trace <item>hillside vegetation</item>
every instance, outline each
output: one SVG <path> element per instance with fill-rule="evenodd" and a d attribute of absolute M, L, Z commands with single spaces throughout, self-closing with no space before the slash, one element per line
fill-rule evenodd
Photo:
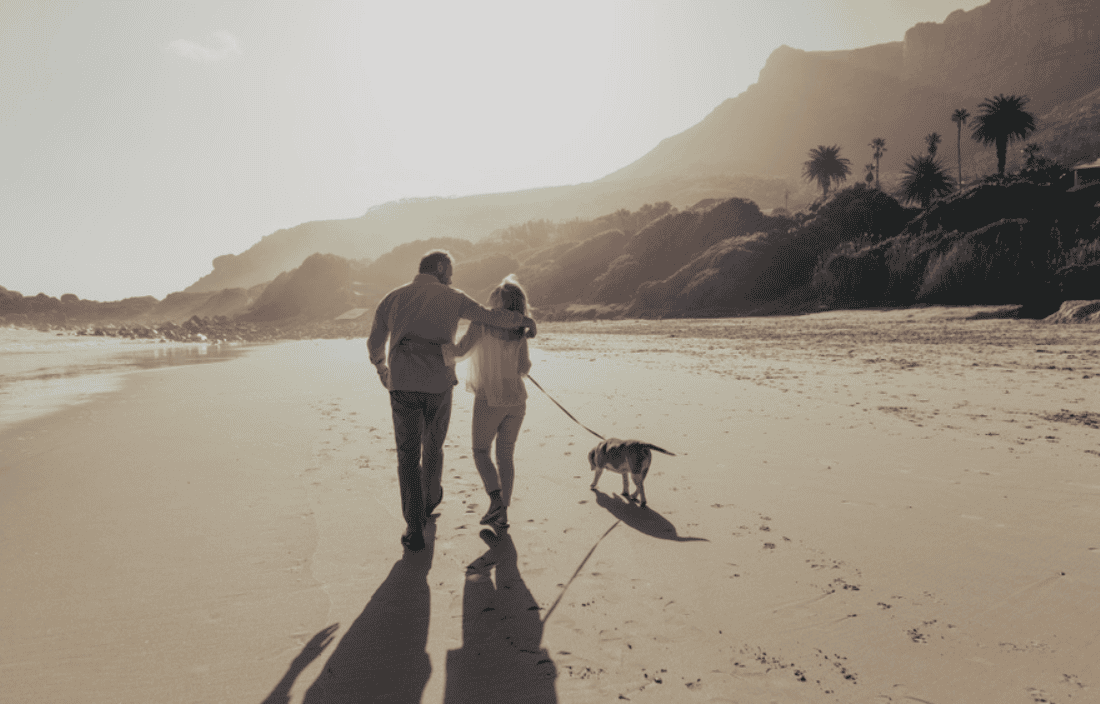
<path fill-rule="evenodd" d="M 818 265 L 811 286 L 816 298 L 828 306 L 907 305 L 918 303 L 964 304 L 1017 303 L 1025 305 L 1024 314 L 1044 315 L 1054 311 L 1062 300 L 1100 298 L 1100 183 L 1068 191 L 1052 185 L 1039 185 L 1023 179 L 1004 183 L 988 183 L 966 193 L 939 202 L 907 224 L 898 234 L 878 242 L 851 241 L 833 251 Z"/>
<path fill-rule="evenodd" d="M 149 296 L 99 304 L 68 294 L 59 300 L 0 289 L 0 316 L 9 323 L 77 327 L 103 321 L 152 324 L 209 318 L 225 323 L 278 326 L 287 333 L 327 321 L 352 308 L 370 309 L 390 290 L 411 280 L 425 251 L 447 248 L 456 258 L 454 285 L 482 301 L 503 277 L 514 272 L 527 289 L 537 314 L 544 319 L 723 316 L 807 312 L 823 309 L 924 304 L 1019 304 L 1021 316 L 1042 317 L 1055 312 L 1063 300 L 1100 299 L 1100 183 L 1072 189 L 1063 169 L 1048 167 L 985 180 L 982 184 L 933 202 L 927 210 L 903 207 L 893 196 L 862 184 L 844 189 L 803 212 L 765 214 L 749 199 L 708 200 L 682 211 L 663 201 L 634 211 L 620 210 L 591 220 L 533 221 L 500 229 L 477 243 L 457 238 L 427 239 L 401 245 L 370 262 L 317 253 L 263 286 L 206 293 L 175 293 L 160 301 Z M 364 334 L 370 314 L 340 328 L 350 334 Z"/>

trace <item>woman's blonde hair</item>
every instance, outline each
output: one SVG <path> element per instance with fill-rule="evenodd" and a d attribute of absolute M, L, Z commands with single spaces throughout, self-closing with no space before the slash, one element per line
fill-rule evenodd
<path fill-rule="evenodd" d="M 498 305 L 504 309 L 518 312 L 525 316 L 528 314 L 527 295 L 525 291 L 513 274 L 509 274 L 494 290 L 490 296 L 490 305 Z"/>
<path fill-rule="evenodd" d="M 518 312 L 524 316 L 528 316 L 527 294 L 513 274 L 509 274 L 490 294 L 489 301 L 490 306 L 497 307 Z M 521 339 L 525 333 L 525 328 L 521 327 L 505 331 L 490 328 L 490 333 L 502 339 L 513 340 Z"/>

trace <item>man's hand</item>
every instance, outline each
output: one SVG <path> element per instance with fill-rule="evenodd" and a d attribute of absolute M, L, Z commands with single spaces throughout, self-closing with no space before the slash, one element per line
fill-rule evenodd
<path fill-rule="evenodd" d="M 537 327 L 535 321 L 528 317 L 524 317 L 524 325 L 527 329 L 525 334 L 527 338 L 534 338 L 537 333 Z"/>
<path fill-rule="evenodd" d="M 390 389 L 390 376 L 388 366 L 381 364 L 376 367 L 381 383 L 386 389 Z"/>

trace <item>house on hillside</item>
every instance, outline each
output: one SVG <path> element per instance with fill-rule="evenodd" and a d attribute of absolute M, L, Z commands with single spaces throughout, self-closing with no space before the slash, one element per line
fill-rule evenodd
<path fill-rule="evenodd" d="M 365 308 L 353 308 L 334 318 L 337 321 L 353 321 L 358 320 L 371 309 Z"/>
<path fill-rule="evenodd" d="M 1090 162 L 1071 167 L 1074 174 L 1074 188 L 1091 183 L 1100 182 L 1100 159 Z"/>

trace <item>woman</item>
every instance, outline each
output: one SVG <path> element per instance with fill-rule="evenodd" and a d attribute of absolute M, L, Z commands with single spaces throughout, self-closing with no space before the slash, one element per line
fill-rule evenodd
<path fill-rule="evenodd" d="M 467 390 L 475 394 L 472 435 L 474 461 L 490 499 L 489 509 L 480 522 L 500 530 L 508 528 L 507 512 L 514 483 L 514 449 L 525 414 L 527 396 L 522 377 L 530 371 L 531 365 L 524 328 L 508 330 L 490 327 L 474 321 L 457 345 L 444 345 L 444 354 L 455 362 L 470 358 L 467 380 Z M 514 276 L 510 275 L 491 293 L 489 307 L 516 311 L 527 316 L 527 296 Z M 496 466 L 492 461 L 489 451 L 495 437 L 496 441 Z"/>

